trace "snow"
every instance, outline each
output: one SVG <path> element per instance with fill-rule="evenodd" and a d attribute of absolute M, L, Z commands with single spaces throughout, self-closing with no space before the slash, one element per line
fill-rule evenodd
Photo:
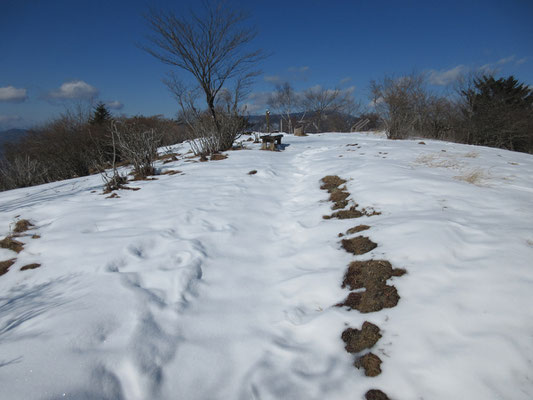
<path fill-rule="evenodd" d="M 102 178 L 93 176 L 0 193 L 0 238 L 8 234 L 18 216 L 33 221 L 38 238 L 22 237 L 25 247 L 19 255 L 1 248 L 0 261 L 17 256 L 17 261 L 0 280 L 0 399 L 22 399 L 362 399 L 367 390 L 378 387 L 394 399 L 530 399 L 533 392 L 533 230 L 533 156 L 501 150 L 434 141 L 391 141 L 377 135 L 329 133 L 305 137 L 283 136 L 287 147 L 281 152 L 260 151 L 257 145 L 246 143 L 248 150 L 229 152 L 226 160 L 195 163 L 182 156 L 177 161 L 159 166 L 163 170 L 181 170 L 183 174 L 158 176 L 158 180 L 131 182 L 139 191 L 121 190 L 115 200 L 102 195 Z M 349 292 L 339 286 L 350 261 L 384 258 L 409 273 L 391 280 L 401 297 L 397 307 L 367 314 L 335 307 Z M 372 350 L 383 360 L 381 375 L 371 379 L 353 366 L 354 356 L 346 352 L 340 335 L 347 326 L 358 328 L 367 320 L 378 325 L 383 336 Z M 345 178 L 352 200 L 382 214 L 353 220 L 322 219 L 331 212 L 327 193 L 319 189 L 319 179 L 332 174 Z M 372 252 L 355 257 L 342 250 L 337 234 L 361 223 L 372 226 L 363 233 L 379 245 Z M 42 263 L 39 269 L 19 272 L 21 265 Z M 478 177 L 472 184 L 464 180 L 474 171 Z M 185 144 L 175 147 L 182 154 L 189 150 Z"/>

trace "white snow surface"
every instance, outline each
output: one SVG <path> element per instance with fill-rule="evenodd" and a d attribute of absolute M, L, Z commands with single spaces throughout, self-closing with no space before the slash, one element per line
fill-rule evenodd
<path fill-rule="evenodd" d="M 201 163 L 185 159 L 186 143 L 175 147 L 182 155 L 178 161 L 158 165 L 163 170 L 181 170 L 183 174 L 158 176 L 158 180 L 131 182 L 140 191 L 119 190 L 120 198 L 106 199 L 99 175 L 0 193 L 0 238 L 8 234 L 17 218 L 31 219 L 40 238 L 22 237 L 26 248 L 19 254 L 0 248 L 0 260 L 17 257 L 16 263 L 0 280 L 0 400 L 99 399 L 362 399 L 369 388 L 381 389 L 392 399 L 532 399 L 533 391 L 533 156 L 508 151 L 427 140 L 391 141 L 377 135 L 329 133 L 305 137 L 283 136 L 287 147 L 281 152 L 260 151 L 257 145 L 246 143 L 246 150 L 228 152 L 228 159 Z M 407 275 L 391 279 L 401 297 L 397 307 L 367 314 L 334 306 L 350 293 L 340 285 L 349 262 L 373 258 L 389 260 L 394 267 L 407 269 Z M 372 379 L 353 366 L 354 356 L 346 352 L 340 335 L 347 326 L 359 329 L 365 320 L 378 324 L 384 337 L 371 350 L 383 360 L 382 374 Z M 322 219 L 331 212 L 327 192 L 320 190 L 319 179 L 332 173 L 346 179 L 353 202 L 380 211 L 381 215 L 350 220 Z M 363 233 L 379 245 L 372 252 L 356 257 L 341 249 L 337 234 L 362 223 L 372 227 Z M 461 179 L 473 171 L 481 178 L 474 185 Z M 21 265 L 41 263 L 41 268 L 20 272 Z"/>

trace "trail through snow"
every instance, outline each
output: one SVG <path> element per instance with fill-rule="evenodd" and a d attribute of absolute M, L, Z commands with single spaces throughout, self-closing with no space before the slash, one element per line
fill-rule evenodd
<path fill-rule="evenodd" d="M 5 235 L 18 214 L 34 222 L 40 239 L 23 238 L 26 247 L 8 273 L 0 277 L 0 399 L 329 399 L 362 398 L 369 388 L 381 388 L 393 399 L 505 398 L 528 399 L 532 391 L 533 325 L 531 303 L 533 245 L 531 208 L 533 157 L 504 151 L 428 141 L 426 146 L 358 134 L 328 134 L 299 138 L 286 135 L 284 152 L 249 150 L 229 152 L 229 159 L 198 164 L 180 159 L 161 168 L 182 170 L 185 174 L 132 183 L 140 191 L 120 191 L 120 199 L 106 199 L 101 193 L 101 180 L 96 176 L 0 193 L 0 228 Z M 401 297 L 398 307 L 366 315 L 332 306 L 348 295 L 339 285 L 350 260 L 382 258 L 409 272 L 393 282 Z M 379 325 L 384 335 L 374 351 L 384 360 L 380 377 L 368 378 L 354 367 L 339 335 L 348 326 L 359 328 L 366 319 Z M 345 177 L 352 199 L 364 207 L 373 207 L 383 214 L 354 220 L 322 220 L 322 216 L 331 213 L 326 193 L 319 189 L 319 180 L 330 173 Z M 342 250 L 337 235 L 362 222 L 371 226 L 367 233 L 379 246 L 370 253 L 355 257 Z M 488 169 L 485 182 L 476 187 L 457 178 L 474 168 Z M 19 271 L 20 266 L 38 261 L 43 267 L 30 271 Z M 13 256 L 9 250 L 0 249 L 0 261 Z M 475 148 L 477 156 L 464 156 Z"/>

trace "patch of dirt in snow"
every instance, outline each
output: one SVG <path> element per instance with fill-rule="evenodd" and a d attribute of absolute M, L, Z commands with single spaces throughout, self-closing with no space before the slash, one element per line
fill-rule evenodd
<path fill-rule="evenodd" d="M 35 226 L 32 223 L 26 219 L 22 219 L 18 221 L 17 221 L 13 230 L 14 233 L 19 234 L 23 233 Z"/>
<path fill-rule="evenodd" d="M 382 336 L 379 327 L 367 321 L 365 321 L 362 326 L 361 330 L 352 328 L 348 328 L 342 333 L 341 338 L 346 344 L 345 348 L 348 353 L 358 353 L 366 349 L 373 347 Z"/>
<path fill-rule="evenodd" d="M 38 268 L 42 265 L 38 263 L 33 263 L 24 266 L 20 268 L 20 271 L 22 271 L 34 269 Z"/>
<path fill-rule="evenodd" d="M 389 400 L 389 398 L 385 393 L 380 390 L 376 389 L 370 389 L 365 395 L 365 399 L 368 400 Z"/>
<path fill-rule="evenodd" d="M 365 376 L 374 377 L 380 374 L 381 370 L 380 366 L 382 361 L 378 356 L 372 353 L 367 353 L 367 354 L 356 360 L 354 364 L 358 369 L 363 368 L 365 372 Z"/>
<path fill-rule="evenodd" d="M 346 231 L 346 235 L 350 235 L 356 233 L 366 230 L 370 229 L 370 226 L 362 224 L 351 228 Z"/>
<path fill-rule="evenodd" d="M 372 241 L 366 236 L 358 236 L 351 239 L 343 239 L 341 242 L 342 247 L 348 252 L 355 255 L 359 255 L 364 254 L 372 250 L 377 247 L 377 244 Z"/>
<path fill-rule="evenodd" d="M 335 204 L 332 207 L 333 210 L 336 210 L 345 208 L 348 204 L 347 198 L 350 196 L 350 193 L 345 190 L 345 188 L 340 188 L 342 189 L 335 189 L 329 193 L 331 194 L 330 195 L 329 200 Z"/>
<path fill-rule="evenodd" d="M 24 246 L 25 245 L 21 242 L 14 239 L 12 235 L 10 235 L 1 240 L 0 243 L 0 248 L 3 248 L 11 250 L 17 252 L 15 253 L 19 253 L 23 250 Z"/>
<path fill-rule="evenodd" d="M 1 261 L 0 262 L 0 276 L 8 272 L 9 268 L 15 263 L 16 259 L 9 259 L 11 260 Z"/>
<path fill-rule="evenodd" d="M 377 312 L 385 308 L 391 308 L 396 306 L 400 298 L 395 287 L 390 285 L 380 285 L 361 292 L 350 292 L 347 298 L 341 303 L 337 304 L 338 307 L 346 307 L 357 310 L 363 313 Z"/>
<path fill-rule="evenodd" d="M 228 156 L 224 154 L 212 154 L 210 158 L 211 161 L 223 160 L 227 158 L 228 158 Z"/>
<path fill-rule="evenodd" d="M 394 276 L 398 277 L 403 275 L 407 272 L 403 269 L 393 268 L 389 261 L 382 260 L 369 260 L 365 261 L 355 261 L 350 264 L 346 273 L 342 284 L 342 288 L 349 287 L 350 290 L 365 288 L 369 289 L 385 285 L 387 280 Z"/>
<path fill-rule="evenodd" d="M 321 179 L 322 184 L 320 188 L 320 189 L 325 190 L 326 190 L 330 193 L 336 189 L 341 185 L 347 182 L 347 181 L 343 179 L 336 175 L 328 175 Z"/>
<path fill-rule="evenodd" d="M 362 217 L 364 214 L 360 211 L 356 209 L 357 205 L 357 204 L 347 209 L 349 210 L 340 210 L 335 212 L 330 216 L 326 216 L 328 215 L 323 216 L 324 219 L 330 219 L 334 218 L 341 219 L 349 219 Z"/>

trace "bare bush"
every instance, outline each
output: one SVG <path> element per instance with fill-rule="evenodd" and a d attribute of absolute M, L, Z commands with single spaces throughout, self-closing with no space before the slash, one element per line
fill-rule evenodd
<path fill-rule="evenodd" d="M 0 190 L 8 190 L 21 187 L 25 187 L 37 185 L 48 182 L 48 172 L 46 166 L 36 160 L 33 160 L 28 157 L 16 156 L 11 161 L 7 160 L 0 160 Z"/>
<path fill-rule="evenodd" d="M 157 150 L 161 142 L 161 133 L 154 128 L 148 127 L 140 121 L 135 118 L 111 123 L 112 136 L 116 142 L 116 148 L 123 159 L 132 164 L 135 175 L 139 177 L 146 177 L 154 174 L 154 163 L 157 157 Z"/>

